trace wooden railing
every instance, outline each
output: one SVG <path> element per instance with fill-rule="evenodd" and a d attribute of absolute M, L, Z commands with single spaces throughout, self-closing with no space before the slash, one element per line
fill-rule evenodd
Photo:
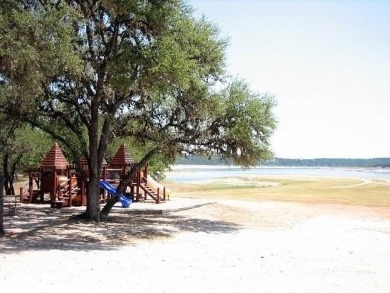
<path fill-rule="evenodd" d="M 164 186 L 162 189 L 162 193 L 161 195 L 161 190 L 158 186 L 156 190 L 155 190 L 148 186 L 146 177 L 142 177 L 141 180 L 140 188 L 143 190 L 146 195 L 145 197 L 149 196 L 150 197 L 158 204 L 162 201 L 165 201 L 166 199 L 166 191 Z"/>
<path fill-rule="evenodd" d="M 70 207 L 72 204 L 72 200 L 77 196 L 80 191 L 80 189 L 77 185 L 77 181 L 72 184 L 70 184 L 70 180 L 68 180 L 68 181 L 57 189 L 58 195 L 57 193 L 57 197 L 58 201 L 64 202 L 64 204 Z"/>

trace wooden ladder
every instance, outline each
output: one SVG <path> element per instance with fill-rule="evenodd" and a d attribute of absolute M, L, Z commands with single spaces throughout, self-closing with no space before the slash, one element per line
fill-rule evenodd
<path fill-rule="evenodd" d="M 164 195 L 162 198 L 160 195 L 159 188 L 156 193 L 156 191 L 155 191 L 147 185 L 148 184 L 144 182 L 145 180 L 145 179 L 141 181 L 140 188 L 144 191 L 146 196 L 144 197 L 150 196 L 157 204 L 161 202 L 164 202 L 165 200 Z"/>

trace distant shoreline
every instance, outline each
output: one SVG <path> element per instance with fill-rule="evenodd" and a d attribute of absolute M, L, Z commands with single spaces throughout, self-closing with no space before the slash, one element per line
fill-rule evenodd
<path fill-rule="evenodd" d="M 170 167 L 177 170 L 179 169 L 197 169 L 201 168 L 208 169 L 262 169 L 329 169 L 352 170 L 356 171 L 361 170 L 366 170 L 382 172 L 390 172 L 390 167 L 359 167 L 341 166 L 337 167 L 329 166 L 289 166 L 277 165 L 279 166 L 271 165 L 262 165 L 252 166 L 247 168 L 236 165 L 232 165 L 214 164 L 216 165 L 208 164 L 176 164 Z"/>
<path fill-rule="evenodd" d="M 258 166 L 250 168 L 242 168 L 238 166 L 220 165 L 180 165 L 178 164 L 171 167 L 171 171 L 166 173 L 166 180 L 176 182 L 191 182 L 225 177 L 260 176 L 289 176 L 287 177 L 298 176 L 345 178 L 349 178 L 390 180 L 390 168 L 375 168 L 353 167 L 315 167 L 275 166 Z"/>
<path fill-rule="evenodd" d="M 386 169 L 390 168 L 390 158 L 371 158 L 363 159 L 329 158 L 303 159 L 275 158 L 274 159 L 262 162 L 257 167 L 292 167 L 296 168 L 305 167 L 316 167 L 320 168 L 331 167 L 364 168 L 382 168 Z M 196 165 L 205 166 L 210 165 L 214 166 L 218 165 L 227 167 L 233 165 L 228 163 L 217 158 L 207 159 L 200 157 L 191 157 L 189 158 L 181 158 L 176 161 L 176 165 Z"/>

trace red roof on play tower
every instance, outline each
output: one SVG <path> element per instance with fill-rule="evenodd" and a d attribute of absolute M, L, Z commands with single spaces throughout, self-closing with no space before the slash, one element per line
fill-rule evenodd
<path fill-rule="evenodd" d="M 110 162 L 110 165 L 113 166 L 124 166 L 135 163 L 134 162 L 134 160 L 132 157 L 124 144 L 122 144 L 119 148 L 117 152 Z"/>
<path fill-rule="evenodd" d="M 46 168 L 51 167 L 49 168 L 61 169 L 65 169 L 68 164 L 68 162 L 65 157 L 57 143 L 54 143 L 50 150 L 46 155 L 44 159 L 41 163 L 41 167 Z"/>

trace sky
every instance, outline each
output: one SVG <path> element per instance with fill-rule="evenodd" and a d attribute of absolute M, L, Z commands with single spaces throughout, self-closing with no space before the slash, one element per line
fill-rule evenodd
<path fill-rule="evenodd" d="M 390 0 L 283 0 L 189 0 L 188 4 L 194 8 L 196 17 L 205 16 L 220 28 L 222 37 L 229 37 L 229 46 L 226 52 L 227 71 L 233 76 L 247 80 L 254 92 L 274 94 L 277 103 L 274 112 L 279 124 L 271 140 L 274 157 L 291 158 L 367 158 L 390 157 Z"/>

